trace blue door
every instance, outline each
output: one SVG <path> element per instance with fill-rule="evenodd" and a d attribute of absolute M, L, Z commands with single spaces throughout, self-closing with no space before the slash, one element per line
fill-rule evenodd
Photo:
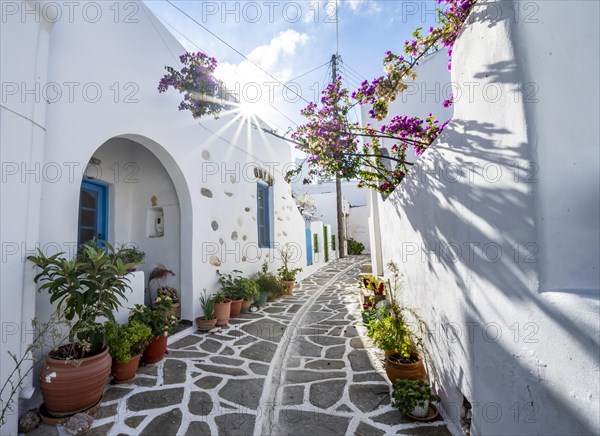
<path fill-rule="evenodd" d="M 309 266 L 313 264 L 312 243 L 312 236 L 310 228 L 306 228 L 305 230 L 306 238 L 306 243 L 307 261 L 307 265 Z"/>
<path fill-rule="evenodd" d="M 103 240 L 107 240 L 108 203 L 107 186 L 90 180 L 84 180 L 82 183 L 80 193 L 78 227 L 78 244 L 84 243 L 92 239 Z"/>

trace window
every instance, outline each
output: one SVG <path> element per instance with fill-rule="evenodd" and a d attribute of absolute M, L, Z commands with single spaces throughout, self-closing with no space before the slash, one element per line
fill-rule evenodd
<path fill-rule="evenodd" d="M 258 236 L 258 241 L 259 247 L 271 247 L 270 218 L 271 218 L 270 207 L 270 187 L 266 184 L 258 181 L 257 186 L 257 214 Z"/>

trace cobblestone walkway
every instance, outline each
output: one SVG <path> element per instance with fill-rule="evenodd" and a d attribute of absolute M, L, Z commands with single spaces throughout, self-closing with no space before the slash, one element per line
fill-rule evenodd
<path fill-rule="evenodd" d="M 362 435 L 374 436 L 388 434 L 425 435 L 450 435 L 442 420 L 426 424 L 413 422 L 391 407 L 390 387 L 376 352 L 365 337 L 365 331 L 360 318 L 357 277 L 365 258 L 352 257 L 331 263 L 300 283 L 292 295 L 270 304 L 258 312 L 232 319 L 229 327 L 214 334 L 192 333 L 169 345 L 169 353 L 161 363 L 140 368 L 134 382 L 128 385 L 108 386 L 101 407 L 95 415 L 94 427 L 87 435 L 111 435 L 130 434 L 153 435 Z"/>

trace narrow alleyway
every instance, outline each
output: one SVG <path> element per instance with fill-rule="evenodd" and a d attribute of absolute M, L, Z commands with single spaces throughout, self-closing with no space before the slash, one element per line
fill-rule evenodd
<path fill-rule="evenodd" d="M 374 436 L 388 434 L 427 435 L 450 435 L 442 420 L 426 423 L 414 423 L 391 407 L 390 387 L 380 362 L 375 358 L 361 322 L 357 277 L 365 258 L 352 257 L 331 263 L 300 283 L 292 295 L 270 304 L 257 313 L 247 314 L 231 321 L 230 327 L 215 334 L 191 333 L 169 345 L 169 355 L 160 363 L 140 368 L 133 384 L 107 387 L 102 406 L 96 414 L 94 428 L 87 434 L 98 435 L 138 434 L 145 435 L 364 435 Z M 50 428 L 39 428 L 30 434 L 50 434 Z"/>

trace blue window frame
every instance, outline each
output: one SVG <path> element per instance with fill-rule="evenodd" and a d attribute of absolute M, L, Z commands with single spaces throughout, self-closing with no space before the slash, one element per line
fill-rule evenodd
<path fill-rule="evenodd" d="M 271 216 L 270 209 L 270 189 L 268 185 L 264 183 L 258 182 L 257 185 L 257 215 L 258 237 L 258 241 L 259 247 L 271 247 L 271 236 L 270 227 L 271 229 L 270 220 Z"/>
<path fill-rule="evenodd" d="M 78 244 L 85 243 L 91 239 L 102 240 L 107 240 L 108 220 L 108 186 L 89 180 L 83 180 L 81 185 L 79 207 L 78 230 Z"/>

